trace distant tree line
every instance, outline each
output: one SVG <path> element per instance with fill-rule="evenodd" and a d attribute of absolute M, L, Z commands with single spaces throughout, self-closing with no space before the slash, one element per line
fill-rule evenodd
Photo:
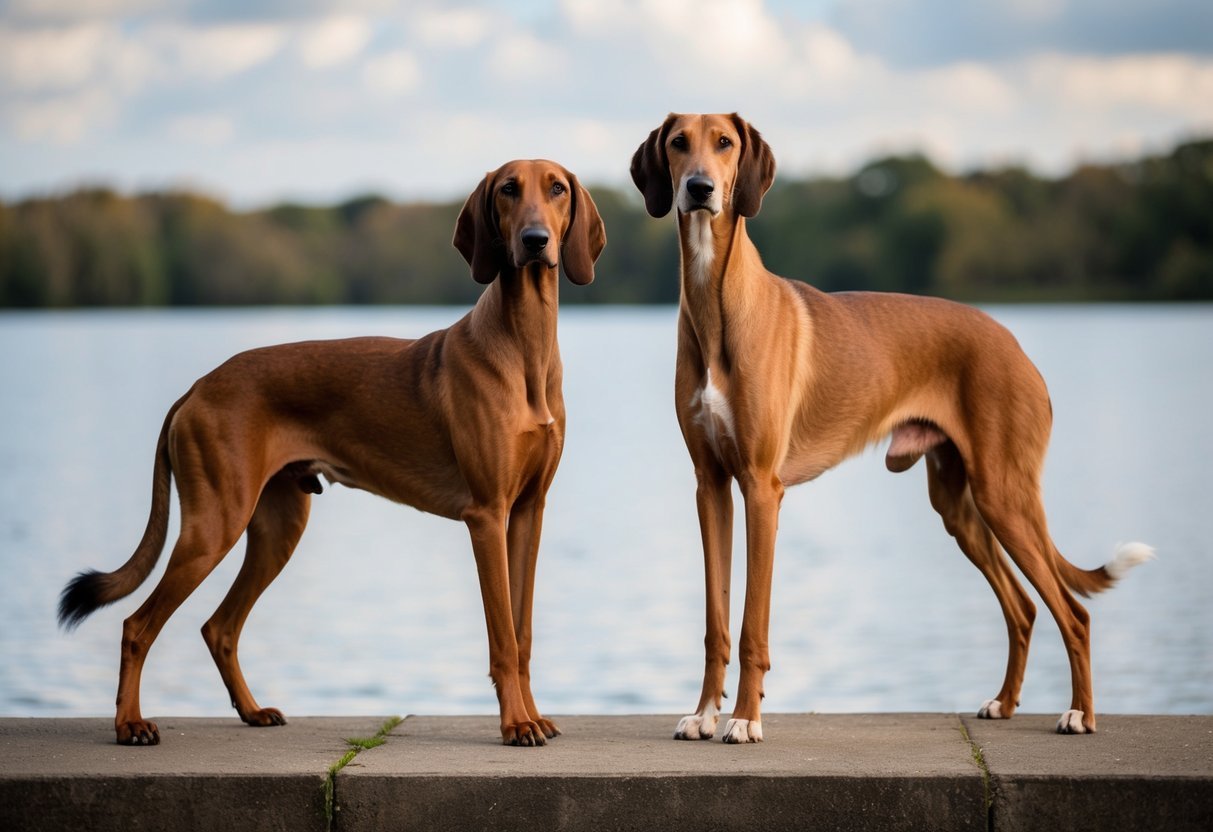
<path fill-rule="evenodd" d="M 891 157 L 872 162 L 850 177 L 778 182 L 748 227 L 769 269 L 828 290 L 873 289 L 931 294 L 966 300 L 1213 300 L 1213 139 L 1183 144 L 1168 154 L 1124 164 L 1082 167 L 1052 180 L 1016 167 L 949 176 L 920 156 Z M 326 207 L 285 204 L 250 212 L 234 212 L 212 198 L 183 191 L 126 196 L 100 187 L 0 205 L 0 308 L 192 305 L 470 303 L 481 291 L 450 242 L 460 202 L 401 204 L 371 195 Z M 673 221 L 648 218 L 637 193 L 596 186 L 592 192 L 606 224 L 609 241 L 591 287 L 561 293 L 567 302 L 672 303 L 678 299 L 678 252 Z"/>

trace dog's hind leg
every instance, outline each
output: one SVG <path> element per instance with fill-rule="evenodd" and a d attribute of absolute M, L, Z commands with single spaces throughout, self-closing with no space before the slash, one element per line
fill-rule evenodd
<path fill-rule="evenodd" d="M 153 745 L 160 741 L 156 723 L 142 719 L 139 694 L 142 670 L 149 650 L 167 620 L 209 574 L 236 542 L 243 527 L 226 524 L 218 495 L 207 495 L 211 502 L 204 514 L 205 500 L 193 500 L 189 505 L 183 500 L 182 528 L 165 573 L 152 593 L 139 609 L 124 621 L 115 722 L 118 744 Z"/>
<path fill-rule="evenodd" d="M 974 500 L 982 516 L 1015 563 L 1028 579 L 1057 622 L 1068 656 L 1071 670 L 1072 696 L 1070 709 L 1062 714 L 1057 726 L 1058 733 L 1094 733 L 1095 727 L 1090 660 L 1090 615 L 1064 584 L 1054 546 L 1050 538 L 1037 483 L 1013 470 L 986 472 L 971 476 Z"/>
<path fill-rule="evenodd" d="M 978 714 L 981 718 L 1009 718 L 1017 707 L 1023 679 L 1036 610 L 1003 554 L 996 538 L 979 513 L 972 497 L 963 463 L 955 445 L 949 441 L 929 451 L 927 463 L 929 492 L 932 505 L 940 515 L 949 534 L 955 538 L 960 549 L 983 574 L 997 597 L 1005 618 L 1009 643 L 1006 673 L 1002 687 L 996 697 L 983 703 Z"/>
<path fill-rule="evenodd" d="M 222 603 L 202 628 L 202 633 L 231 698 L 231 703 L 245 723 L 252 726 L 284 725 L 287 721 L 280 710 L 258 706 L 243 676 L 238 659 L 238 641 L 249 612 L 263 592 L 282 570 L 292 554 L 305 529 L 310 509 L 310 494 L 304 492 L 294 476 L 280 473 L 271 478 L 263 490 L 247 529 L 247 545 L 245 559 L 238 575 Z"/>

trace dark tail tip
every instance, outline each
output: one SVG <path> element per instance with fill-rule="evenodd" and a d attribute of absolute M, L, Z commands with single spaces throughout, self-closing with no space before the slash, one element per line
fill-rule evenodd
<path fill-rule="evenodd" d="M 69 582 L 61 593 L 58 612 L 59 625 L 69 631 L 74 629 L 93 612 L 105 604 L 100 599 L 103 573 L 94 570 L 90 570 L 79 574 Z"/>

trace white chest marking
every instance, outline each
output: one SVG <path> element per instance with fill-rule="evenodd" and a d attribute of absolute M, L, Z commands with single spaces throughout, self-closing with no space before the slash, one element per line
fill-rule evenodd
<path fill-rule="evenodd" d="M 719 456 L 721 452 L 722 441 L 725 437 L 731 440 L 735 437 L 735 427 L 734 416 L 726 396 L 712 381 L 711 371 L 709 368 L 702 390 L 696 393 L 691 403 L 693 407 L 698 406 L 699 410 L 697 418 L 705 430 L 707 439 Z"/>
<path fill-rule="evenodd" d="M 688 241 L 691 271 L 696 280 L 701 283 L 706 282 L 714 259 L 714 243 L 711 225 L 711 216 L 705 211 L 696 211 L 690 216 L 691 225 Z"/>

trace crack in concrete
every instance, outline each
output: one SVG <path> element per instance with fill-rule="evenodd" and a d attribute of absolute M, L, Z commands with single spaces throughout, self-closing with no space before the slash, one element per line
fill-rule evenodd
<path fill-rule="evenodd" d="M 384 744 L 389 733 L 405 720 L 399 716 L 394 716 L 385 721 L 373 737 L 361 738 L 348 738 L 344 740 L 350 748 L 335 763 L 328 768 L 322 788 L 324 792 L 324 807 L 326 822 L 326 829 L 332 829 L 336 811 L 335 787 L 337 774 L 361 752 Z"/>
<path fill-rule="evenodd" d="M 986 826 L 987 832 L 993 829 L 993 791 L 991 774 L 988 765 L 985 760 L 981 747 L 972 739 L 962 719 L 958 713 L 957 718 L 958 728 L 964 741 L 968 744 L 973 762 L 981 772 L 986 813 Z"/>

